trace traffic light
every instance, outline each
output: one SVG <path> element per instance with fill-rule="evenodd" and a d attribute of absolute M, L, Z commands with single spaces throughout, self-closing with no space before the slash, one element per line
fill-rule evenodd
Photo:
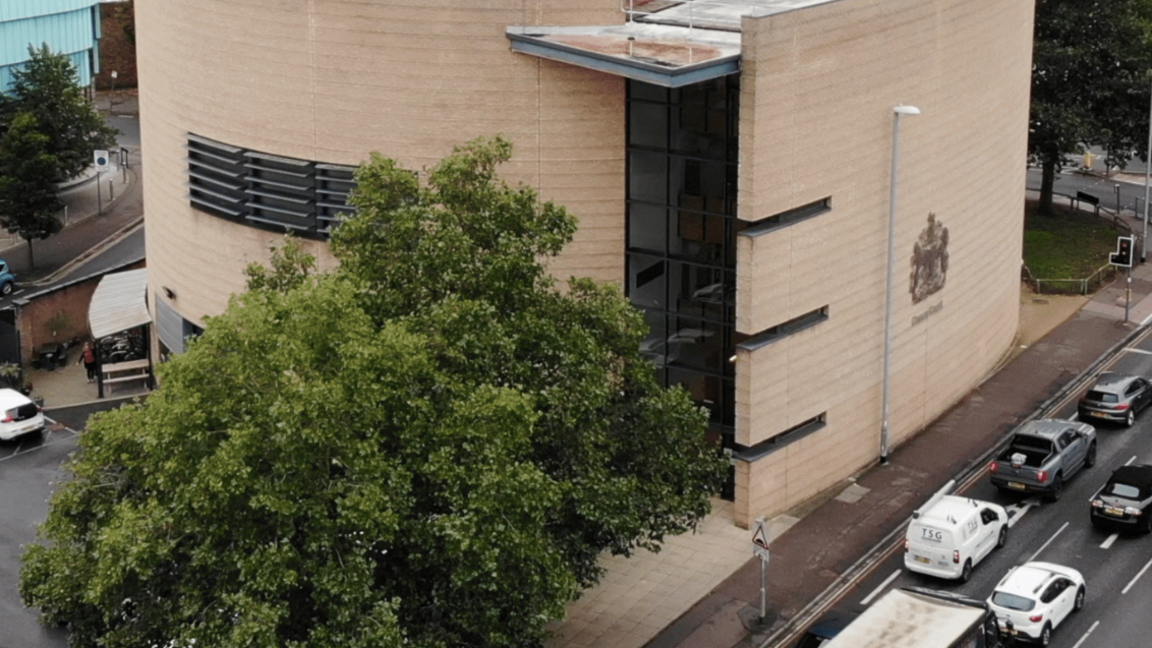
<path fill-rule="evenodd" d="M 1131 267 L 1132 263 L 1132 258 L 1134 238 L 1130 236 L 1126 237 L 1118 237 L 1117 246 L 1117 252 L 1110 254 L 1110 263 L 1117 266 L 1124 267 Z"/>

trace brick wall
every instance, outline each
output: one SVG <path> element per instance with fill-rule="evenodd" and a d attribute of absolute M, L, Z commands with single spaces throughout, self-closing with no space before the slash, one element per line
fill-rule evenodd
<path fill-rule="evenodd" d="M 116 71 L 115 88 L 133 88 L 137 87 L 136 48 L 134 40 L 129 32 L 134 33 L 134 0 L 125 2 L 103 3 L 99 5 L 102 23 L 102 38 L 99 44 L 100 72 L 95 78 L 97 88 L 103 90 L 112 89 L 111 71 Z"/>
<path fill-rule="evenodd" d="M 27 300 L 19 298 L 13 302 L 17 305 L 16 327 L 20 336 L 20 351 L 24 366 L 29 366 L 40 346 L 48 343 L 81 341 L 89 339 L 88 311 L 92 296 L 103 276 L 93 276 L 45 293 L 36 294 Z M 144 261 L 117 269 L 128 270 L 145 267 Z"/>

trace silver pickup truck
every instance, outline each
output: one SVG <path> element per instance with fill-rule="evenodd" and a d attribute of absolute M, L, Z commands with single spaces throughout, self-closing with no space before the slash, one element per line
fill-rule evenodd
<path fill-rule="evenodd" d="M 1002 491 L 1029 493 L 1041 493 L 1050 501 L 1058 500 L 1062 494 L 1064 482 L 1083 468 L 1091 467 L 1096 462 L 1097 444 L 1095 428 L 1085 423 L 1058 419 L 1042 419 L 1027 423 L 1013 435 L 1008 446 L 990 465 L 991 483 Z"/>

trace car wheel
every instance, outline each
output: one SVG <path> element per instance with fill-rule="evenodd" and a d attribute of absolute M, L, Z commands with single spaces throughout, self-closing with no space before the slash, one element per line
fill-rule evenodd
<path fill-rule="evenodd" d="M 1074 611 L 1080 611 L 1084 607 L 1085 597 L 1085 589 L 1082 585 L 1077 591 L 1074 601 Z"/>
<path fill-rule="evenodd" d="M 996 545 L 996 549 L 1002 548 L 1006 543 L 1008 532 L 1008 528 L 1007 523 L 1001 527 L 998 535 L 998 539 Z"/>
<path fill-rule="evenodd" d="M 1089 447 L 1084 461 L 1084 465 L 1086 468 L 1090 468 L 1095 465 L 1097 456 L 1097 447 L 1096 443 L 1092 443 Z"/>
<path fill-rule="evenodd" d="M 963 583 L 967 583 L 971 578 L 972 566 L 971 560 L 966 560 L 962 568 L 961 573 L 959 577 L 959 582 Z"/>
<path fill-rule="evenodd" d="M 1047 499 L 1052 502 L 1058 501 L 1061 498 L 1063 489 L 1063 482 L 1061 474 L 1057 474 L 1054 478 L 1051 486 L 1046 494 Z"/>
<path fill-rule="evenodd" d="M 1152 534 L 1152 515 L 1148 515 L 1146 511 L 1143 527 L 1143 532 L 1145 535 Z"/>
<path fill-rule="evenodd" d="M 1047 646 L 1050 644 L 1051 636 L 1051 628 L 1049 624 L 1045 624 L 1040 633 L 1038 640 L 1039 645 L 1043 646 Z"/>
<path fill-rule="evenodd" d="M 1131 427 L 1135 422 L 1135 412 L 1133 408 L 1129 408 L 1126 414 L 1125 421 L 1125 427 Z"/>
<path fill-rule="evenodd" d="M 5 281 L 0 287 L 0 294 L 5 295 L 9 295 L 13 292 L 14 286 L 11 281 Z"/>

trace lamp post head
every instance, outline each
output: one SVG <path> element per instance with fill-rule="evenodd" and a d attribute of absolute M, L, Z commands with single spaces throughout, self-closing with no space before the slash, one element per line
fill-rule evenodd
<path fill-rule="evenodd" d="M 904 105 L 898 105 L 893 108 L 893 113 L 901 115 L 917 115 L 921 113 L 920 109 L 916 107 L 912 106 Z"/>

